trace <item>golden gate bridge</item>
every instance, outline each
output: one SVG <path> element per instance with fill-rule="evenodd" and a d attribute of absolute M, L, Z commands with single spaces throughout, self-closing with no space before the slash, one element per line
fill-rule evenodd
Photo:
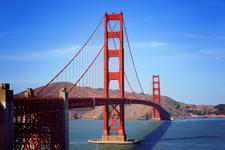
<path fill-rule="evenodd" d="M 159 75 L 153 75 L 152 80 L 152 98 L 147 97 L 144 93 L 143 88 L 138 75 L 130 45 L 122 12 L 117 14 L 110 14 L 106 13 L 99 22 L 97 26 L 85 42 L 64 67 L 43 86 L 35 90 L 30 88 L 21 94 L 14 94 L 10 88 L 9 84 L 1 84 L 0 89 L 0 94 L 1 108 L 0 115 L 1 127 L 0 132 L 1 136 L 0 143 L 3 149 L 68 149 L 68 111 L 71 109 L 84 108 L 100 106 L 104 106 L 104 120 L 102 137 L 99 141 L 90 139 L 89 143 L 135 143 L 132 141 L 128 140 L 125 129 L 125 120 L 124 105 L 131 104 L 136 104 L 147 105 L 153 108 L 153 112 L 148 113 L 153 115 L 150 117 L 155 120 L 170 120 L 170 115 L 160 106 L 160 82 Z M 56 92 L 55 87 L 56 83 L 64 83 L 68 85 Z M 96 34 L 104 35 L 102 47 L 97 45 L 100 45 L 98 37 L 103 37 Z M 137 86 L 143 95 L 142 98 L 138 97 L 136 92 Z M 135 89 L 132 85 L 133 81 L 137 83 Z M 54 90 L 53 94 L 48 93 L 49 89 Z M 117 86 L 111 86 L 112 83 L 117 83 Z M 105 30 L 99 30 L 102 25 Z M 114 93 L 110 89 L 115 88 Z M 127 91 L 133 95 L 131 97 Z M 124 53 L 126 49 L 128 52 Z"/>

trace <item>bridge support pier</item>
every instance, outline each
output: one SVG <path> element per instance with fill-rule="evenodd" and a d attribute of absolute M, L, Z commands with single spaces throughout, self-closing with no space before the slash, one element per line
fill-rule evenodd
<path fill-rule="evenodd" d="M 58 97 L 49 97 L 51 98 L 43 97 L 38 97 L 33 95 L 34 91 L 30 88 L 22 95 L 18 96 L 14 96 L 14 100 L 13 129 L 14 132 L 13 137 L 13 149 L 63 149 L 68 150 L 68 98 L 66 89 L 60 89 Z"/>
<path fill-rule="evenodd" d="M 10 85 L 8 84 L 1 84 L 0 87 L 0 149 L 9 149 L 9 150 L 13 149 L 13 126 L 12 128 L 13 122 L 13 92 L 14 91 L 10 90 Z"/>
<path fill-rule="evenodd" d="M 61 88 L 63 89 L 60 89 L 59 93 L 59 97 L 62 98 L 63 98 L 64 102 L 64 131 L 65 135 L 64 139 L 65 141 L 65 145 L 64 149 L 67 150 L 69 149 L 69 133 L 68 135 L 69 131 L 69 123 L 68 125 L 69 119 L 68 120 L 69 112 L 69 107 L 68 98 L 68 94 L 66 88 Z"/>
<path fill-rule="evenodd" d="M 33 97 L 34 97 L 34 90 L 31 88 L 27 88 L 27 91 L 24 92 L 24 97 L 28 98 Z"/>
<path fill-rule="evenodd" d="M 153 113 L 152 120 L 159 121 L 161 120 L 160 113 L 156 108 L 153 108 Z"/>

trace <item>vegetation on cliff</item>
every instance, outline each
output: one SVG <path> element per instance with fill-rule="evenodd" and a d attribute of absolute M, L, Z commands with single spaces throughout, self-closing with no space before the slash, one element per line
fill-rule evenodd
<path fill-rule="evenodd" d="M 216 105 L 215 108 L 217 109 L 216 114 L 221 114 L 225 115 L 225 104 L 218 104 L 220 105 Z"/>

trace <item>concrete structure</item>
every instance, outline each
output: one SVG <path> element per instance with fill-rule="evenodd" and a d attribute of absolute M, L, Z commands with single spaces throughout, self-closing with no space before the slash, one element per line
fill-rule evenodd
<path fill-rule="evenodd" d="M 68 150 L 69 148 L 69 117 L 68 119 L 69 115 L 69 107 L 68 98 L 68 94 L 66 88 L 62 88 L 61 90 L 60 88 L 59 94 L 59 98 L 63 98 L 64 102 L 64 113 L 65 111 L 64 118 L 64 131 L 65 135 L 63 136 L 65 136 L 64 141 L 65 139 L 65 150 Z"/>
<path fill-rule="evenodd" d="M 34 92 L 32 88 L 27 88 L 27 91 L 25 91 L 24 95 L 26 98 L 33 97 L 34 97 Z"/>
<path fill-rule="evenodd" d="M 0 149 L 10 149 L 8 150 L 12 149 L 13 143 L 13 125 L 12 127 L 13 121 L 13 92 L 10 88 L 9 84 L 1 84 L 0 87 Z"/>

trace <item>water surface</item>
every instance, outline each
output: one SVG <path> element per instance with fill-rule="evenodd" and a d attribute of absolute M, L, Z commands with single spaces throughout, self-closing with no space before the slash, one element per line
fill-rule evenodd
<path fill-rule="evenodd" d="M 91 150 L 99 149 L 100 150 L 108 150 L 112 149 L 123 150 L 137 149 L 144 150 L 142 149 L 165 150 L 202 150 L 225 150 L 225 119 L 188 119 L 184 120 L 178 120 L 170 122 L 166 121 L 157 122 L 151 121 L 126 121 L 126 131 L 128 138 L 137 139 L 141 142 L 139 144 L 131 145 L 106 145 L 88 144 L 87 141 L 91 139 L 101 138 L 103 125 L 103 120 L 71 120 L 69 129 L 70 149 Z"/>

